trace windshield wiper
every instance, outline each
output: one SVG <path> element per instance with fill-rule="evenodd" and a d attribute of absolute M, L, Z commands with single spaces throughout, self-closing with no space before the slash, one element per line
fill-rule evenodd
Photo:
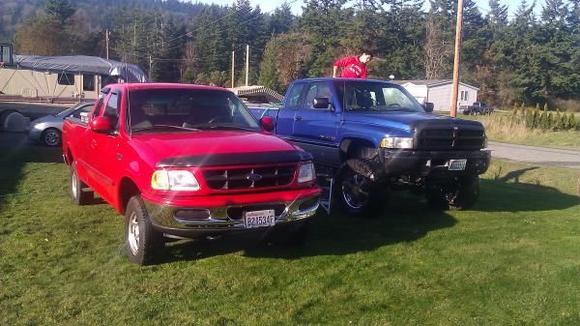
<path fill-rule="evenodd" d="M 196 127 L 194 128 L 205 129 L 222 129 L 241 130 L 255 132 L 259 129 L 255 128 L 232 125 L 214 124 L 213 124 L 197 124 L 192 126 Z"/>
<path fill-rule="evenodd" d="M 195 128 L 185 127 L 170 125 L 164 125 L 156 124 L 158 125 L 146 126 L 148 127 L 134 128 L 133 127 L 132 132 L 137 132 L 150 130 L 159 129 L 175 129 L 185 131 L 199 131 L 200 129 Z"/>

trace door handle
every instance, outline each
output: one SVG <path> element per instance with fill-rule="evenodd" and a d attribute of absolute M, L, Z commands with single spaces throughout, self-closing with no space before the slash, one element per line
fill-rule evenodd
<path fill-rule="evenodd" d="M 297 121 L 303 120 L 302 119 L 302 117 L 300 116 L 295 116 L 294 120 Z"/>

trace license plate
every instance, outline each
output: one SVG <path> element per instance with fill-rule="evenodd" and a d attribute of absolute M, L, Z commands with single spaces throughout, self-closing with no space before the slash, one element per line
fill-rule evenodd
<path fill-rule="evenodd" d="M 466 167 L 467 163 L 467 159 L 460 159 L 458 160 L 449 160 L 448 169 L 448 170 L 453 171 L 464 171 Z"/>
<path fill-rule="evenodd" d="M 275 224 L 275 210 L 263 210 L 261 211 L 253 211 L 245 212 L 244 216 L 244 220 L 246 228 L 254 228 L 274 226 Z"/>

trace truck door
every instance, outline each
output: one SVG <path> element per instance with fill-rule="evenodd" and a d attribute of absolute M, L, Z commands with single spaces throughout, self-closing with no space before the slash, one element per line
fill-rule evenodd
<path fill-rule="evenodd" d="M 316 161 L 332 164 L 337 164 L 339 157 L 337 135 L 340 122 L 340 113 L 336 112 L 337 103 L 337 99 L 333 91 L 332 84 L 328 81 L 310 82 L 305 92 L 304 99 L 296 113 L 294 119 L 294 125 L 292 137 L 302 147 L 313 155 Z M 323 108 L 315 108 L 313 103 L 316 98 L 327 98 L 331 106 Z"/>
<path fill-rule="evenodd" d="M 276 130 L 276 134 L 285 138 L 291 137 L 293 133 L 294 127 L 294 119 L 303 99 L 303 94 L 306 88 L 307 83 L 294 83 L 287 92 L 284 101 L 284 105 L 279 111 L 277 119 Z"/>
<path fill-rule="evenodd" d="M 91 132 L 87 157 L 92 168 L 92 173 L 95 179 L 94 182 L 99 188 L 98 192 L 108 201 L 112 204 L 116 197 L 117 181 L 116 174 L 123 172 L 118 170 L 119 166 L 118 162 L 120 153 L 118 153 L 120 145 L 120 141 L 119 128 L 120 124 L 119 113 L 120 99 L 121 93 L 117 90 L 112 90 L 107 99 L 103 110 L 102 115 L 109 118 L 114 126 L 113 131 L 107 134 L 103 133 Z"/>

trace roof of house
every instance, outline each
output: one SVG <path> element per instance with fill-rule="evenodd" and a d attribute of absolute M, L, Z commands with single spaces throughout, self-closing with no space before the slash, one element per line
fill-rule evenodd
<path fill-rule="evenodd" d="M 90 73 L 113 76 L 118 76 L 129 82 L 147 82 L 147 77 L 143 71 L 139 66 L 93 56 L 43 56 L 21 55 L 15 55 L 14 60 L 17 67 L 27 69 L 41 71 L 67 72 L 76 73 Z"/>
<path fill-rule="evenodd" d="M 408 83 L 410 83 L 416 85 L 424 85 L 430 87 L 435 87 L 450 84 L 452 83 L 452 80 L 448 79 L 432 79 L 430 80 L 398 80 L 393 82 L 395 82 L 402 85 Z M 459 83 L 462 84 L 462 85 L 476 89 L 480 90 L 479 89 L 478 87 L 462 82 Z"/>

